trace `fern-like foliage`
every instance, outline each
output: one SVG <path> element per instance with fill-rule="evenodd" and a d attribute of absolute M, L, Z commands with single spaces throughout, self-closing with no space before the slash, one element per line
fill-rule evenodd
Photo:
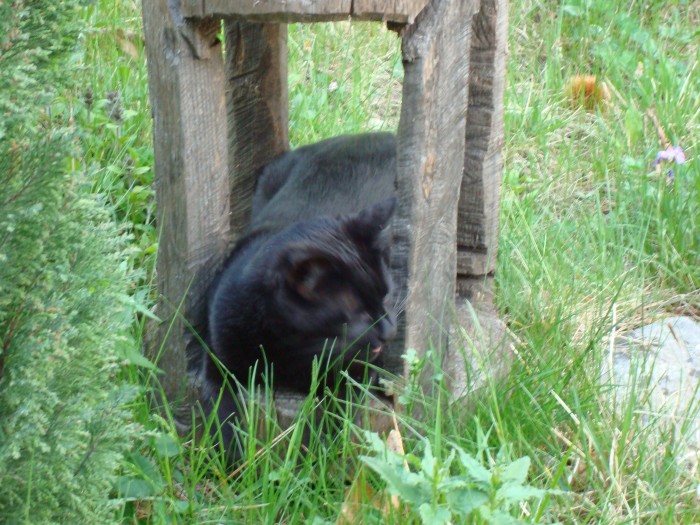
<path fill-rule="evenodd" d="M 80 153 L 69 123 L 51 117 L 46 108 L 67 76 L 68 60 L 76 42 L 78 1 L 59 2 L 18 0 L 0 4 L 0 225 L 0 523 L 109 523 L 113 515 L 110 496 L 122 455 L 138 432 L 130 422 L 127 404 L 134 390 L 117 378 L 123 358 L 136 344 L 129 331 L 135 314 L 126 292 L 134 279 L 125 262 L 126 243 L 99 199 L 87 192 L 78 175 L 69 171 L 70 160 Z"/>

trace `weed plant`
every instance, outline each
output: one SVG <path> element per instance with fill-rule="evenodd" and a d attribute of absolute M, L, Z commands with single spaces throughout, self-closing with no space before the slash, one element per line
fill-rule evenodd
<path fill-rule="evenodd" d="M 150 411 L 145 397 L 134 413 L 153 434 L 132 452 L 117 489 L 124 523 L 343 523 L 351 514 L 365 523 L 447 523 L 507 523 L 513 520 L 576 523 L 699 523 L 697 488 L 700 483 L 697 460 L 685 446 L 697 406 L 675 418 L 648 412 L 648 398 L 655 385 L 642 375 L 627 395 L 613 403 L 614 386 L 601 379 L 601 366 L 618 332 L 675 314 L 700 317 L 700 166 L 697 162 L 700 106 L 700 5 L 696 0 L 646 3 L 593 0 L 511 2 L 505 124 L 505 146 L 497 274 L 497 307 L 513 334 L 515 355 L 511 372 L 501 381 L 487 377 L 483 388 L 451 406 L 439 366 L 429 366 L 434 391 L 406 390 L 404 410 L 398 421 L 412 474 L 392 481 L 386 474 L 394 459 L 346 417 L 328 412 L 339 428 L 333 439 L 319 435 L 306 422 L 316 416 L 316 401 L 309 397 L 292 429 L 285 431 L 263 415 L 266 439 L 248 442 L 246 467 L 231 475 L 207 438 L 178 438 L 171 421 Z M 86 12 L 84 75 L 80 91 L 86 104 L 81 116 L 98 174 L 92 184 L 118 204 L 120 220 L 131 222 L 136 233 L 137 261 L 150 272 L 157 243 L 153 221 L 151 128 L 138 2 L 97 0 Z M 398 38 L 378 25 L 340 23 L 289 26 L 290 133 L 293 146 L 345 132 L 397 128 L 402 66 Z M 458 513 L 446 491 L 434 490 L 441 478 L 476 489 L 467 464 L 476 472 L 491 474 L 484 491 L 502 514 Z M 593 75 L 608 88 L 603 101 L 586 110 L 565 88 L 575 75 Z M 517 504 L 497 499 L 499 469 L 509 469 L 523 490 Z M 685 151 L 686 162 L 654 164 L 658 152 L 677 145 Z M 409 478 L 418 486 L 432 482 L 428 511 L 414 500 Z M 252 415 L 272 411 L 266 389 L 247 408 Z M 108 93 L 118 92 L 122 118 L 116 120 Z M 152 386 L 152 365 L 131 370 Z M 398 505 L 388 504 L 382 495 L 386 488 L 400 499 Z M 462 452 L 478 462 L 455 460 Z M 462 343 L 468 355 L 473 347 L 467 337 Z"/>

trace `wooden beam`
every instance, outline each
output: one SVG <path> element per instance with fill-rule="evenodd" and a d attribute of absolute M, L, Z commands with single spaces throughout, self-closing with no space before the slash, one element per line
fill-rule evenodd
<path fill-rule="evenodd" d="M 402 105 L 398 134 L 398 172 L 397 189 L 399 196 L 392 263 L 395 279 L 399 283 L 405 308 L 399 319 L 400 335 L 388 357 L 387 367 L 393 371 L 402 371 L 400 352 L 406 348 L 414 348 L 420 352 L 433 347 L 439 351 L 446 350 L 445 337 L 454 303 L 456 262 L 457 205 L 464 161 L 471 33 L 470 21 L 474 10 L 474 2 L 470 0 L 432 0 L 403 34 L 402 51 L 405 72 Z"/>
<path fill-rule="evenodd" d="M 497 249 L 500 187 L 503 164 L 501 153 L 504 141 L 503 120 L 503 102 L 507 45 L 507 0 L 481 0 L 481 9 L 474 17 L 472 23 L 471 64 L 464 164 L 464 173 L 460 196 L 457 240 L 458 244 L 458 270 L 460 291 L 467 293 L 463 288 L 469 288 L 469 276 L 480 278 L 495 271 Z"/>
<path fill-rule="evenodd" d="M 395 22 L 412 24 L 419 13 L 427 4 L 428 0 L 353 0 L 352 13 L 353 18 L 364 20 L 374 20 Z"/>
<path fill-rule="evenodd" d="M 322 1 L 304 0 L 287 0 L 283 2 L 276 0 L 181 0 L 183 13 L 188 17 L 203 18 L 215 16 L 221 17 L 244 18 L 249 21 L 266 22 L 315 21 L 327 21 L 347 19 L 351 12 L 352 0 L 326 0 Z"/>
<path fill-rule="evenodd" d="M 245 21 L 227 20 L 225 26 L 227 97 L 229 140 L 228 149 L 229 153 L 231 226 L 234 241 L 240 237 L 249 224 L 252 197 L 255 187 L 255 178 L 259 168 L 271 159 L 289 148 L 288 127 L 287 46 L 287 26 L 283 24 L 263 24 Z"/>
<path fill-rule="evenodd" d="M 429 0 L 286 0 L 282 2 L 278 0 L 179 0 L 184 17 L 199 19 L 211 17 L 235 18 L 268 23 L 314 22 L 347 20 L 350 16 L 359 20 L 378 21 L 385 21 L 401 23 L 412 23 L 417 14 L 423 9 Z"/>
<path fill-rule="evenodd" d="M 190 420 L 190 407 L 196 396 L 188 379 L 188 362 L 192 346 L 198 347 L 196 339 L 188 335 L 186 319 L 195 326 L 200 325 L 204 314 L 204 299 L 210 282 L 220 266 L 227 249 L 229 234 L 228 176 L 223 63 L 220 46 L 216 38 L 219 23 L 211 20 L 197 24 L 186 21 L 169 0 L 149 0 L 142 5 L 149 74 L 149 91 L 154 123 L 155 187 L 157 203 L 157 224 L 160 234 L 156 276 L 159 299 L 156 313 L 164 322 L 148 328 L 147 353 L 164 372 L 159 378 L 176 417 L 185 427 Z"/>

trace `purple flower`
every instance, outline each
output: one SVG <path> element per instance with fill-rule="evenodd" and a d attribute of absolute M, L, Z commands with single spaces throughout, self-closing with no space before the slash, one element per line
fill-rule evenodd
<path fill-rule="evenodd" d="M 658 152 L 653 164 L 654 167 L 658 166 L 662 160 L 671 161 L 675 161 L 676 164 L 683 164 L 686 159 L 683 149 L 679 146 L 672 146 L 664 150 Z"/>

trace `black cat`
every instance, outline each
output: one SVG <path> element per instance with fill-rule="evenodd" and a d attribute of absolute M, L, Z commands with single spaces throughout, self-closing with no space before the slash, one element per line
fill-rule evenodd
<path fill-rule="evenodd" d="M 281 386 L 308 393 L 311 385 L 313 359 L 329 364 L 331 378 L 334 370 L 343 369 L 359 379 L 366 374 L 364 363 L 380 363 L 382 347 L 395 336 L 395 312 L 387 306 L 391 285 L 388 264 L 391 239 L 388 226 L 395 207 L 396 139 L 389 132 L 337 137 L 282 154 L 262 168 L 254 197 L 250 227 L 236 246 L 211 290 L 208 305 L 207 344 L 220 363 L 243 385 L 247 385 L 251 368 L 258 362 L 256 382 L 260 380 L 266 363 L 271 370 L 275 387 Z M 219 397 L 223 380 L 219 367 L 209 357 L 205 363 L 205 394 L 211 403 Z M 223 422 L 235 417 L 236 403 L 229 389 L 224 389 L 218 408 L 219 421 Z M 223 447 L 230 452 L 234 436 L 230 425 L 222 424 Z"/>

